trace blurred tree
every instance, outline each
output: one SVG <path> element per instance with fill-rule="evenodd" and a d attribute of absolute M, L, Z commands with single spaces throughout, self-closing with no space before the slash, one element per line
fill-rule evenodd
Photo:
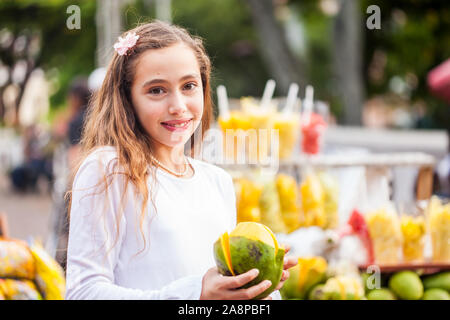
<path fill-rule="evenodd" d="M 172 21 L 172 7 L 171 0 L 155 0 L 155 5 L 156 17 L 157 19 L 171 23 Z M 150 2 L 152 0 L 146 0 Z"/>
<path fill-rule="evenodd" d="M 337 62 L 350 56 L 345 53 L 353 42 L 345 33 L 336 31 L 352 21 L 341 16 L 345 12 L 335 5 L 344 0 L 245 0 L 200 0 L 192 1 L 171 0 L 172 22 L 182 26 L 205 39 L 205 44 L 213 62 L 213 89 L 219 84 L 225 84 L 230 98 L 248 95 L 260 96 L 267 79 L 273 77 L 278 81 L 277 94 L 282 96 L 287 92 L 282 87 L 280 77 L 286 78 L 291 72 L 300 77 L 297 81 L 314 85 L 317 98 L 330 102 L 333 112 L 339 116 L 342 123 L 351 123 L 344 112 L 343 106 L 358 103 L 349 103 L 346 99 L 357 100 L 357 94 L 350 93 L 343 94 L 343 86 L 349 92 L 353 87 L 350 82 L 346 84 L 338 74 L 355 73 L 353 67 L 347 68 Z M 362 47 L 361 51 L 362 77 L 359 81 L 353 76 L 353 83 L 362 85 L 362 92 L 367 91 L 368 97 L 392 92 L 407 99 L 411 105 L 418 103 L 426 107 L 428 115 L 419 122 L 422 127 L 441 127 L 450 125 L 449 108 L 443 108 L 444 103 L 431 96 L 426 85 L 426 72 L 450 56 L 450 7 L 447 0 L 358 0 L 359 6 L 360 24 L 355 24 L 361 32 Z M 44 0 L 1 0 L 0 5 L 0 94 L 13 83 L 13 71 L 16 65 L 41 67 L 54 85 L 51 100 L 52 109 L 64 103 L 68 83 L 77 75 L 88 75 L 96 65 L 96 40 L 98 36 L 96 25 L 96 6 L 103 0 Z M 123 29 L 134 27 L 138 23 L 156 17 L 156 0 L 119 0 L 126 1 L 122 9 Z M 289 22 L 280 17 L 287 7 L 301 29 L 298 38 L 299 47 L 294 47 L 292 41 L 296 35 L 291 34 L 288 41 L 284 38 Z M 364 18 L 368 17 L 366 10 L 369 5 L 378 5 L 381 10 L 381 30 L 370 30 L 366 28 Z M 81 29 L 70 30 L 66 27 L 67 7 L 74 4 L 81 8 Z M 281 68 L 287 60 L 297 65 L 277 77 L 274 68 Z M 265 16 L 254 17 L 252 8 L 264 5 Z M 267 51 L 274 51 L 282 48 L 283 53 L 272 54 L 270 63 Z M 264 36 L 260 37 L 263 24 L 270 27 Z M 355 68 L 358 64 L 357 57 L 348 59 Z M 260 21 L 260 28 L 255 20 L 263 18 L 267 21 Z M 105 21 L 114 15 L 103 15 Z M 14 47 L 23 48 L 20 55 Z M 113 42 L 118 36 L 109 34 Z M 4 109 L 0 101 L 0 117 Z M 31 50 L 25 55 L 24 46 Z M 341 66 L 337 73 L 335 66 Z M 26 81 L 26 77 L 16 77 Z M 103 1 L 110 4 L 114 1 Z"/>
<path fill-rule="evenodd" d="M 97 43 L 97 67 L 106 67 L 112 55 L 113 50 L 113 46 L 117 39 L 123 31 L 122 18 L 122 7 L 126 2 L 123 0 L 97 0 L 96 17 Z"/>
<path fill-rule="evenodd" d="M 426 108 L 426 114 L 419 119 L 417 126 L 432 128 L 450 127 L 449 108 L 445 108 L 445 103 L 431 96 L 426 84 L 427 72 L 450 56 L 450 6 L 448 0 L 358 0 L 361 20 L 357 26 L 361 33 L 361 55 L 363 91 L 369 98 L 378 95 L 395 94 L 403 98 L 413 108 Z M 289 0 L 288 5 L 298 16 L 305 29 L 305 57 L 308 81 L 315 86 L 318 98 L 330 101 L 332 110 L 339 118 L 341 123 L 348 123 L 344 114 L 344 97 L 341 90 L 336 90 L 341 86 L 336 67 L 336 39 L 332 37 L 337 34 L 336 24 L 340 10 L 338 5 L 341 0 Z M 369 5 L 378 5 L 381 13 L 381 29 L 367 29 L 365 20 L 371 15 L 366 12 Z"/>
<path fill-rule="evenodd" d="M 450 6 L 448 0 L 397 0 L 393 1 L 385 0 L 363 0 L 363 6 L 364 10 L 369 5 L 378 5 L 381 10 L 381 30 L 365 30 L 366 37 L 364 59 L 366 74 L 366 87 L 370 96 L 392 92 L 408 100 L 411 105 L 418 104 L 423 105 L 426 109 L 426 115 L 419 119 L 418 126 L 425 128 L 450 128 L 450 108 L 445 103 L 431 96 L 426 82 L 426 78 L 429 71 L 450 56 Z"/>
<path fill-rule="evenodd" d="M 337 80 L 336 85 L 343 103 L 344 109 L 344 123 L 351 125 L 361 125 L 362 117 L 362 111 L 364 99 L 364 87 L 362 63 L 363 57 L 362 36 L 363 32 L 361 14 L 358 1 L 350 0 L 339 0 L 339 10 L 337 15 L 335 15 L 333 26 L 333 46 L 334 68 Z"/>
<path fill-rule="evenodd" d="M 308 61 L 304 65 L 304 72 L 308 83 L 314 86 L 315 98 L 329 103 L 332 112 L 336 117 L 341 117 L 343 113 L 342 102 L 340 98 L 340 93 L 337 87 L 337 77 L 334 68 L 334 64 L 333 57 L 334 53 L 333 40 L 333 20 L 338 11 L 338 7 L 331 7 L 325 13 L 317 0 L 289 0 L 289 7 L 296 17 L 303 29 L 303 34 L 299 34 L 298 37 L 303 37 L 304 47 L 302 51 L 296 52 L 297 55 L 301 55 L 304 61 Z M 302 98 L 305 93 L 301 93 Z"/>
<path fill-rule="evenodd" d="M 1 28 L 0 33 L 0 65 L 9 72 L 6 83 L 0 85 L 0 91 L 4 90 L 14 82 L 13 72 L 20 65 L 26 67 L 25 76 L 18 77 L 16 85 L 20 88 L 15 104 L 17 114 L 20 103 L 20 98 L 26 85 L 27 76 L 36 68 L 43 68 L 54 85 L 53 89 L 54 94 L 51 98 L 51 106 L 61 105 L 65 100 L 67 86 L 75 75 L 87 75 L 95 67 L 95 46 L 96 42 L 95 21 L 95 2 L 87 0 L 72 1 L 68 0 L 53 0 L 49 1 L 27 0 L 18 1 L 10 0 L 1 0 L 0 5 Z M 69 29 L 66 24 L 69 15 L 66 10 L 69 6 L 76 4 L 81 8 L 81 29 Z"/>
<path fill-rule="evenodd" d="M 4 118 L 6 109 L 5 103 L 3 97 L 6 90 L 9 86 L 16 88 L 15 93 L 15 101 L 12 102 L 14 110 L 13 113 L 12 125 L 19 125 L 19 107 L 26 85 L 31 74 L 35 68 L 39 58 L 40 39 L 39 34 L 28 29 L 22 30 L 18 33 L 14 33 L 7 29 L 3 29 L 0 34 L 1 38 L 0 63 L 4 72 L 2 83 L 0 87 L 0 120 Z"/>
<path fill-rule="evenodd" d="M 246 0 L 247 4 L 249 5 L 255 27 L 259 35 L 261 53 L 271 73 L 281 88 L 283 92 L 287 92 L 289 85 L 293 82 L 298 83 L 302 89 L 306 86 L 305 78 L 299 57 L 296 58 L 290 49 L 287 43 L 285 33 L 282 27 L 275 17 L 275 8 L 272 0 Z"/>

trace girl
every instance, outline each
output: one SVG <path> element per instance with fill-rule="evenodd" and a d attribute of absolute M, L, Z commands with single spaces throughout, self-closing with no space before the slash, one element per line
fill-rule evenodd
<path fill-rule="evenodd" d="M 116 51 L 110 63 L 102 86 L 88 112 L 82 140 L 83 157 L 73 181 L 67 261 L 67 299 L 251 299 L 270 287 L 270 281 L 264 281 L 247 289 L 237 289 L 257 276 L 257 270 L 230 277 L 220 275 L 214 265 L 212 245 L 224 231 L 234 228 L 236 221 L 235 196 L 231 176 L 221 168 L 185 155 L 184 147 L 192 135 L 203 137 L 212 119 L 212 106 L 210 82 L 210 62 L 200 39 L 191 36 L 182 28 L 157 21 L 137 27 L 125 34 L 114 46 Z M 286 258 L 285 269 L 295 265 L 294 259 Z M 284 269 L 279 290 L 289 273 Z M 280 295 L 276 290 L 267 300 Z M 191 140 L 191 153 L 196 144 Z"/>

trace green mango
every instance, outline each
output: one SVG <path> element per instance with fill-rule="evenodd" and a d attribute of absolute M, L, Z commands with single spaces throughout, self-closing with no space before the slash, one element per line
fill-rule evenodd
<path fill-rule="evenodd" d="M 395 295 L 401 299 L 406 300 L 417 300 L 421 299 L 424 291 L 423 285 L 417 273 L 407 270 L 405 271 L 401 271 L 396 273 L 390 278 L 389 283 L 389 288 L 393 291 Z"/>
<path fill-rule="evenodd" d="M 427 289 L 434 288 L 438 288 L 443 289 L 447 291 L 450 291 L 450 271 L 445 271 L 447 272 L 443 272 L 424 277 L 423 282 L 424 288 Z"/>
<path fill-rule="evenodd" d="M 385 288 L 382 288 L 378 289 L 374 289 L 372 290 L 366 295 L 368 300 L 396 300 L 396 298 L 394 294 L 389 289 Z"/>
<path fill-rule="evenodd" d="M 425 300 L 450 300 L 450 296 L 448 292 L 445 290 L 438 288 L 430 288 L 432 289 L 428 289 L 425 291 L 422 299 Z"/>
<path fill-rule="evenodd" d="M 366 294 L 377 288 L 371 288 L 373 285 L 373 279 L 370 277 L 373 275 L 366 272 L 364 272 L 361 274 L 361 278 L 364 286 L 364 290 Z"/>
<path fill-rule="evenodd" d="M 279 247 L 275 237 L 269 228 L 261 224 L 254 222 L 241 222 L 230 234 L 224 233 L 214 244 L 214 256 L 219 272 L 226 276 L 238 275 L 255 268 L 259 270 L 259 275 L 241 288 L 247 288 L 256 285 L 265 280 L 270 280 L 272 284 L 269 288 L 253 299 L 260 299 L 266 297 L 274 291 L 281 279 L 283 268 L 285 248 Z"/>

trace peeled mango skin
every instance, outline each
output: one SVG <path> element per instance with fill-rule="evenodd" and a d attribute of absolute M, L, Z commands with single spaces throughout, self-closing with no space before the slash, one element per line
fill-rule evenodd
<path fill-rule="evenodd" d="M 422 282 L 416 272 L 410 271 L 401 271 L 396 273 L 390 278 L 389 283 L 389 288 L 393 291 L 395 295 L 404 300 L 418 300 L 422 298 L 423 292 L 423 287 Z"/>
<path fill-rule="evenodd" d="M 259 269 L 259 275 L 241 288 L 247 288 L 258 284 L 264 280 L 271 280 L 272 286 L 253 299 L 260 299 L 266 297 L 273 292 L 280 281 L 283 269 L 283 263 L 285 252 L 284 248 L 279 248 L 275 257 L 275 250 L 276 249 L 261 241 L 246 238 L 241 236 L 235 237 L 231 236 L 229 240 L 232 266 L 235 276 L 244 273 L 254 268 Z M 226 276 L 233 276 L 227 265 L 220 239 L 214 243 L 214 255 L 217 266 L 220 273 Z"/>
<path fill-rule="evenodd" d="M 432 288 L 425 291 L 422 299 L 425 300 L 450 300 L 450 296 L 448 292 L 445 290 L 437 288 Z"/>

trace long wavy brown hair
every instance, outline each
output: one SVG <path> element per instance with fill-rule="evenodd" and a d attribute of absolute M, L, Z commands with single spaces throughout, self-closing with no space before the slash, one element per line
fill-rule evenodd
<path fill-rule="evenodd" d="M 190 140 L 190 156 L 194 156 L 194 151 L 202 143 L 205 133 L 209 128 L 213 117 L 213 106 L 210 82 L 211 64 L 201 39 L 191 35 L 184 28 L 156 20 L 155 21 L 141 25 L 125 33 L 132 32 L 139 36 L 137 43 L 127 55 L 121 56 L 115 52 L 109 65 L 101 89 L 94 95 L 87 112 L 81 142 L 81 156 L 72 173 L 72 182 L 79 168 L 88 155 L 98 148 L 106 146 L 113 146 L 117 153 L 117 163 L 120 168 L 120 172 L 116 171 L 105 175 L 99 184 L 103 184 L 102 191 L 106 191 L 114 177 L 119 174 L 124 176 L 126 189 L 130 182 L 135 187 L 136 195 L 143 201 L 140 210 L 140 229 L 144 242 L 144 249 L 138 252 L 145 250 L 146 244 L 143 228 L 146 213 L 145 209 L 150 198 L 156 213 L 156 207 L 147 183 L 149 177 L 154 186 L 156 179 L 156 170 L 147 170 L 149 164 L 153 164 L 152 168 L 156 168 L 150 156 L 152 152 L 152 138 L 145 130 L 139 121 L 132 103 L 131 94 L 131 87 L 135 74 L 135 68 L 141 54 L 147 50 L 155 50 L 168 47 L 181 42 L 185 44 L 192 49 L 199 64 L 203 90 L 204 106 L 201 124 L 196 130 Z M 118 235 L 120 218 L 123 213 L 123 203 L 121 203 L 119 212 L 116 213 L 117 217 L 116 229 Z M 68 202 L 70 216 L 71 198 L 72 189 L 66 195 Z"/>

